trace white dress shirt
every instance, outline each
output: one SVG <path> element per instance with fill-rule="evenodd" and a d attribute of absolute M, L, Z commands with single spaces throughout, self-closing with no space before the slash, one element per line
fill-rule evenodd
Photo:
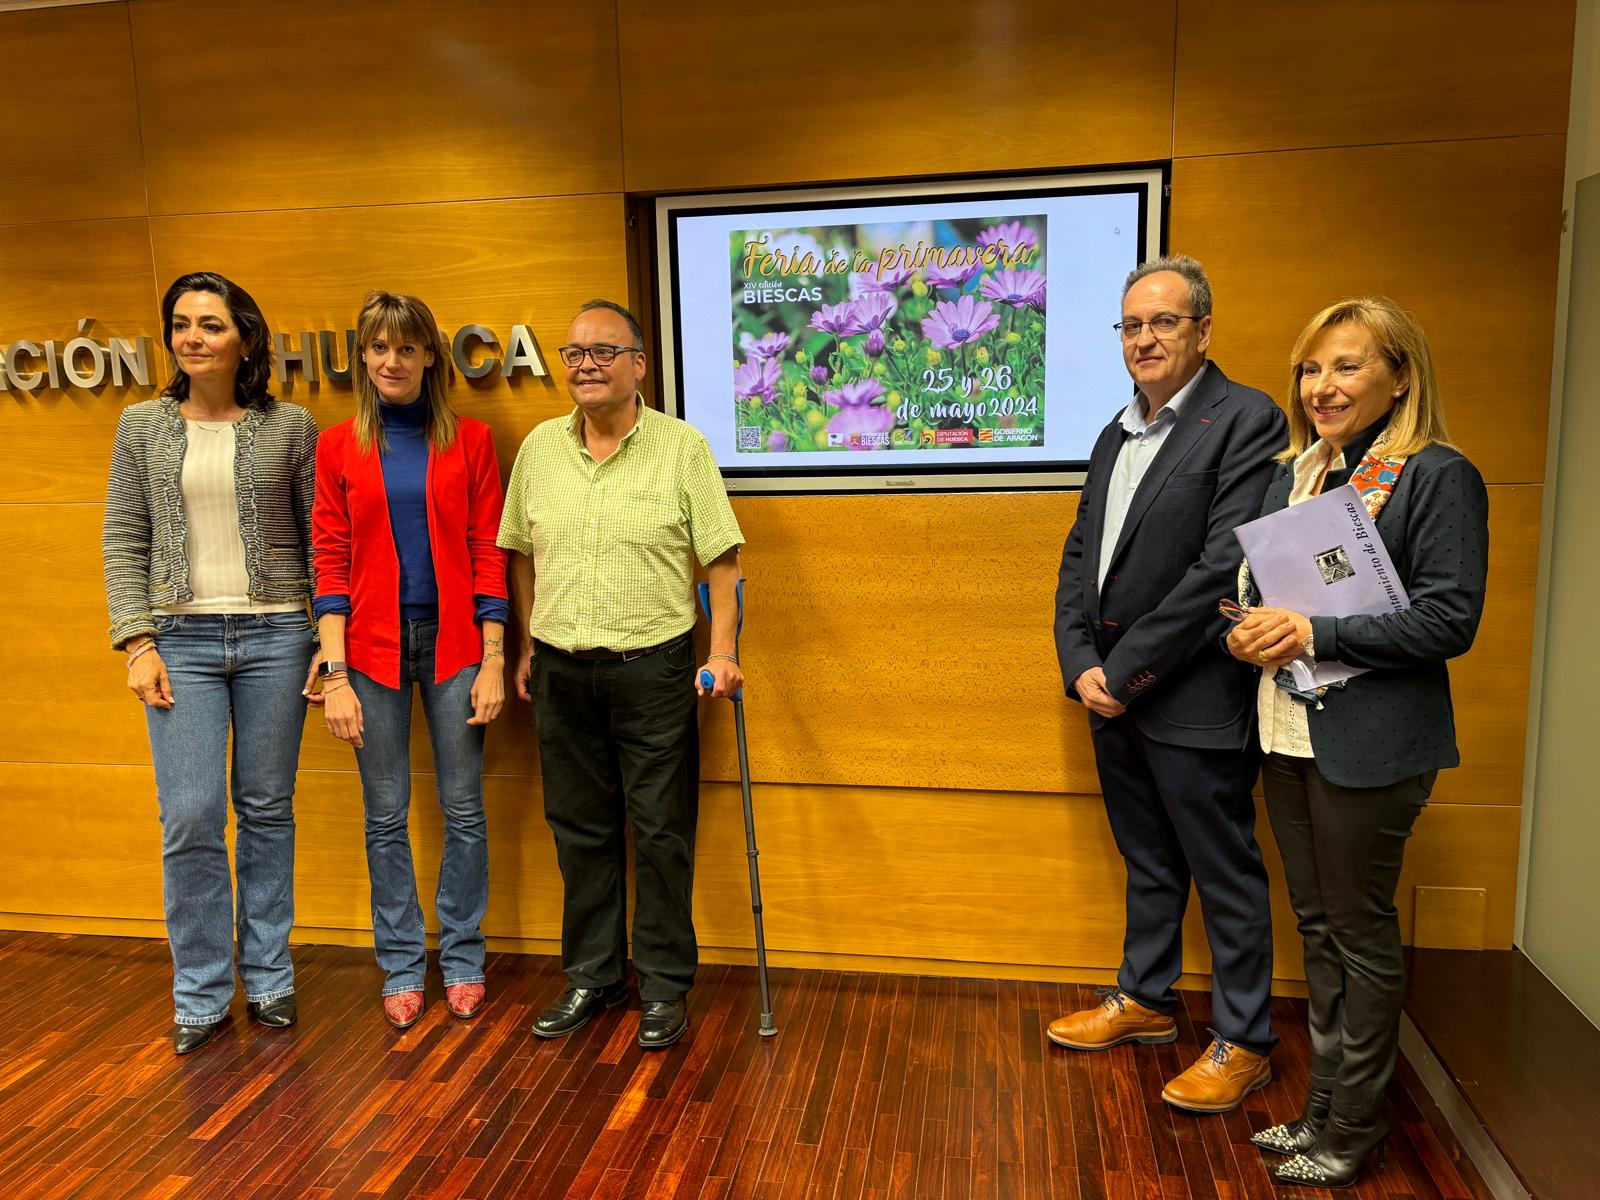
<path fill-rule="evenodd" d="M 1195 389 L 1207 366 L 1203 361 L 1200 368 L 1156 414 L 1153 419 L 1146 420 L 1147 400 L 1141 392 L 1137 394 L 1120 416 L 1120 423 L 1126 434 L 1111 474 L 1106 491 L 1103 529 L 1098 564 L 1097 587 L 1103 587 L 1109 564 L 1135 494 L 1147 471 L 1176 422 L 1183 405 Z"/>

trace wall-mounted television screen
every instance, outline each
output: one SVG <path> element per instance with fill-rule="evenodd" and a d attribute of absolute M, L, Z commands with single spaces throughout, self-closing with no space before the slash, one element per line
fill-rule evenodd
<path fill-rule="evenodd" d="M 1041 177 L 661 198 L 656 211 L 665 409 L 697 426 L 707 437 L 731 492 L 1029 489 L 1078 486 L 1098 431 L 1132 393 L 1116 332 L 1123 278 L 1161 246 L 1164 190 L 1160 168 Z"/>

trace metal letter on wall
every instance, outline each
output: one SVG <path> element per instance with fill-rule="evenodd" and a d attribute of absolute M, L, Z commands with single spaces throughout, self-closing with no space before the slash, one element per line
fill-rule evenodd
<path fill-rule="evenodd" d="M 5 349 L 5 365 L 7 372 L 18 390 L 29 392 L 36 391 L 41 385 L 44 376 L 38 371 L 26 371 L 19 366 L 21 355 L 25 353 L 35 358 L 41 357 L 41 348 L 36 342 L 20 339 L 9 344 Z"/>
<path fill-rule="evenodd" d="M 321 369 L 328 380 L 342 383 L 350 381 L 356 342 L 356 330 L 345 330 L 345 366 L 339 367 L 336 362 L 334 352 L 335 333 L 329 329 L 317 332 Z"/>
<path fill-rule="evenodd" d="M 527 370 L 535 376 L 547 376 L 548 372 L 538 349 L 536 341 L 529 327 L 524 324 L 515 324 L 512 328 L 507 351 L 501 373 L 502 378 L 509 378 L 517 369 Z"/>
<path fill-rule="evenodd" d="M 277 367 L 278 382 L 289 383 L 289 370 L 292 363 L 301 369 L 308 383 L 315 383 L 318 379 L 318 340 L 315 332 L 307 331 L 300 334 L 300 349 L 290 350 L 288 344 L 289 335 L 274 332 L 272 338 Z"/>
<path fill-rule="evenodd" d="M 451 353 L 456 368 L 465 378 L 476 379 L 485 377 L 501 364 L 491 355 L 486 355 L 477 366 L 471 365 L 469 343 L 477 342 L 489 347 L 497 347 L 498 343 L 495 334 L 483 325 L 469 324 L 461 327 L 455 334 L 451 342 Z"/>
<path fill-rule="evenodd" d="M 113 338 L 109 341 L 112 379 L 115 386 L 123 386 L 129 376 L 140 386 L 151 386 L 152 339 L 142 336 L 133 339 Z"/>

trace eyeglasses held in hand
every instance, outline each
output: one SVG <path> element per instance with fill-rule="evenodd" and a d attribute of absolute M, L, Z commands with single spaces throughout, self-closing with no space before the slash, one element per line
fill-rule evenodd
<path fill-rule="evenodd" d="M 570 368 L 580 367 L 586 354 L 592 359 L 596 366 L 603 367 L 612 365 L 620 353 L 640 353 L 642 348 L 604 344 L 588 346 L 565 345 L 558 348 L 558 354 L 564 364 Z"/>
<path fill-rule="evenodd" d="M 1136 340 L 1147 324 L 1155 336 L 1161 337 L 1169 335 L 1177 330 L 1181 322 L 1187 320 L 1196 321 L 1200 318 L 1188 315 L 1160 314 L 1147 321 L 1126 320 L 1113 325 L 1113 329 L 1119 332 L 1124 340 Z"/>
<path fill-rule="evenodd" d="M 1224 598 L 1218 602 L 1219 613 L 1232 623 L 1238 624 L 1244 621 L 1249 614 L 1249 610 L 1232 598 Z"/>

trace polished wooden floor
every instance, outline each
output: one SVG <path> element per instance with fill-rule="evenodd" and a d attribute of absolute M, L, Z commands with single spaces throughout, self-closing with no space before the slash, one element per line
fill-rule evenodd
<path fill-rule="evenodd" d="M 779 1036 L 758 1037 L 754 970 L 706 967 L 691 998 L 692 1032 L 676 1048 L 646 1055 L 634 1043 L 637 1008 L 613 1010 L 563 1042 L 532 1039 L 528 1022 L 563 986 L 552 959 L 491 955 L 489 1005 L 475 1022 L 455 1021 L 435 993 L 420 1024 L 398 1034 L 380 1019 L 378 975 L 368 952 L 334 947 L 296 947 L 300 1025 L 271 1033 L 237 1017 L 215 1042 L 183 1060 L 170 1054 L 170 964 L 163 941 L 0 932 L 0 1199 L 60 1197 L 640 1197 L 1107 1198 L 1179 1200 L 1318 1194 L 1274 1187 L 1249 1132 L 1292 1115 L 1305 1082 L 1306 1048 L 1298 1005 L 1279 1000 L 1277 1081 L 1227 1117 L 1191 1118 L 1159 1102 L 1161 1082 L 1197 1055 L 1205 1040 L 1206 997 L 1187 993 L 1178 1044 L 1075 1055 L 1049 1045 L 1042 1028 L 1056 1014 L 1094 999 L 1079 986 L 802 971 L 773 972 Z M 1397 1124 L 1385 1166 L 1364 1178 L 1355 1196 L 1486 1200 L 1487 1193 L 1404 1071 L 1390 1098 Z"/>

